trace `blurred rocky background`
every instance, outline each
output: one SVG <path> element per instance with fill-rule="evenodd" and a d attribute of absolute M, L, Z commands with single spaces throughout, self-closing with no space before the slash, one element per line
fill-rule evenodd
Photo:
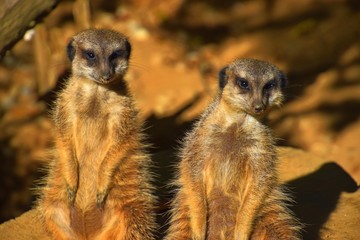
<path fill-rule="evenodd" d="M 282 109 L 273 111 L 269 116 L 268 122 L 278 139 L 279 145 L 299 148 L 319 157 L 335 163 L 359 185 L 360 179 L 360 0 L 221 0 L 117 0 L 113 1 L 89 0 L 61 0 L 51 12 L 19 34 L 20 40 L 1 56 L 0 69 L 0 223 L 13 218 L 30 209 L 35 199 L 37 182 L 44 173 L 40 170 L 50 161 L 53 142 L 53 125 L 50 112 L 57 92 L 66 81 L 69 71 L 69 64 L 66 58 L 65 47 L 69 38 L 78 31 L 88 27 L 109 28 L 123 32 L 130 38 L 133 46 L 130 68 L 127 78 L 146 124 L 146 131 L 152 144 L 151 153 L 159 159 L 160 177 L 176 159 L 175 154 L 180 140 L 217 91 L 217 73 L 220 68 L 238 57 L 253 57 L 273 62 L 287 74 L 289 81 L 287 100 Z M 0 19 L 7 13 L 0 10 Z M 10 1 L 1 1 L 0 8 L 5 4 Z"/>

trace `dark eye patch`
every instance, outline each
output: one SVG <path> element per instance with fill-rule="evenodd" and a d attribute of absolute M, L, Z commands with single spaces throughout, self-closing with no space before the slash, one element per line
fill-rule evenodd
<path fill-rule="evenodd" d="M 250 89 L 248 81 L 246 79 L 239 77 L 237 77 L 236 80 L 237 85 L 241 88 L 247 90 L 249 90 Z"/>
<path fill-rule="evenodd" d="M 276 87 L 277 87 L 277 83 L 275 79 L 273 79 L 271 80 L 265 84 L 266 85 L 262 88 L 267 91 L 272 89 Z"/>
<path fill-rule="evenodd" d="M 118 58 L 123 57 L 125 57 L 125 51 L 121 50 L 117 50 L 115 51 L 109 56 L 109 60 L 111 61 Z"/>

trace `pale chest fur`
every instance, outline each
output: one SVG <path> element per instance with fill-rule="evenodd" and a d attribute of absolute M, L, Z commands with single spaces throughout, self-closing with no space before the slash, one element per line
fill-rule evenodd
<path fill-rule="evenodd" d="M 70 100 L 67 103 L 69 111 L 69 118 L 71 126 L 71 130 L 78 160 L 80 164 L 85 164 L 97 165 L 103 158 L 108 149 L 116 130 L 115 127 L 121 115 L 123 108 L 121 103 L 122 97 L 114 93 L 94 84 L 74 84 L 74 86 L 68 86 L 72 89 L 69 92 L 65 91 L 63 98 L 67 98 Z"/>
<path fill-rule="evenodd" d="M 266 163 L 257 162 L 258 154 L 265 154 L 270 150 L 265 143 L 271 141 L 264 126 L 260 123 L 253 119 L 249 118 L 240 123 L 235 122 L 224 128 L 224 126 L 211 125 L 207 130 L 207 134 L 205 148 L 204 167 L 203 174 L 205 187 L 208 194 L 215 189 L 219 190 L 226 195 L 236 195 L 236 197 L 241 197 L 241 192 L 246 188 L 245 184 L 252 181 L 254 171 L 257 171 L 258 166 Z"/>
<path fill-rule="evenodd" d="M 114 139 L 117 135 L 120 120 L 124 111 L 124 107 L 122 103 L 124 97 L 94 84 L 80 83 L 74 83 L 70 82 L 66 89 L 61 93 L 59 102 L 61 102 L 64 114 L 59 114 L 64 118 L 66 129 L 66 134 L 70 139 L 74 147 L 76 159 L 79 169 L 79 187 L 77 197 L 79 201 L 84 207 L 89 205 L 95 197 L 95 185 L 98 175 L 98 170 L 112 144 L 114 144 Z"/>

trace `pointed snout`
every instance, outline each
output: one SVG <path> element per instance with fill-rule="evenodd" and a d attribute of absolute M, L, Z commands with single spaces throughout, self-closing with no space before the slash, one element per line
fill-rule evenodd
<path fill-rule="evenodd" d="M 264 112 L 265 108 L 266 107 L 262 104 L 259 104 L 254 106 L 254 111 L 256 114 L 260 114 L 260 113 Z"/>
<path fill-rule="evenodd" d="M 106 66 L 106 65 L 102 67 L 101 75 L 101 79 L 104 81 L 108 81 L 111 80 L 111 79 L 113 76 L 114 71 L 112 70 L 110 66 Z"/>
<path fill-rule="evenodd" d="M 253 112 L 256 114 L 261 114 L 266 110 L 266 106 L 262 101 L 258 100 L 259 101 L 255 101 L 252 107 L 253 108 Z"/>
<path fill-rule="evenodd" d="M 107 81 L 111 79 L 112 75 L 111 73 L 107 72 L 105 73 L 103 73 L 101 77 L 103 81 L 104 80 Z"/>

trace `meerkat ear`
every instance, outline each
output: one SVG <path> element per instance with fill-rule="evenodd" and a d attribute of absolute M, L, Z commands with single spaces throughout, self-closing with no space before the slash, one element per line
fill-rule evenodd
<path fill-rule="evenodd" d="M 130 58 L 131 52 L 131 45 L 129 41 L 127 39 L 125 42 L 125 47 L 127 54 L 127 58 Z"/>
<path fill-rule="evenodd" d="M 68 44 L 67 47 L 67 55 L 70 61 L 71 62 L 72 62 L 75 56 L 75 51 L 76 51 L 74 46 L 73 45 L 74 40 L 72 39 L 71 39 Z"/>
<path fill-rule="evenodd" d="M 288 82 L 286 75 L 282 72 L 280 72 L 280 83 L 281 89 L 283 89 L 287 86 Z"/>
<path fill-rule="evenodd" d="M 227 79 L 226 71 L 228 67 L 227 66 L 225 67 L 220 70 L 218 78 L 219 82 L 219 88 L 222 90 L 225 86 L 226 85 L 228 80 Z"/>

